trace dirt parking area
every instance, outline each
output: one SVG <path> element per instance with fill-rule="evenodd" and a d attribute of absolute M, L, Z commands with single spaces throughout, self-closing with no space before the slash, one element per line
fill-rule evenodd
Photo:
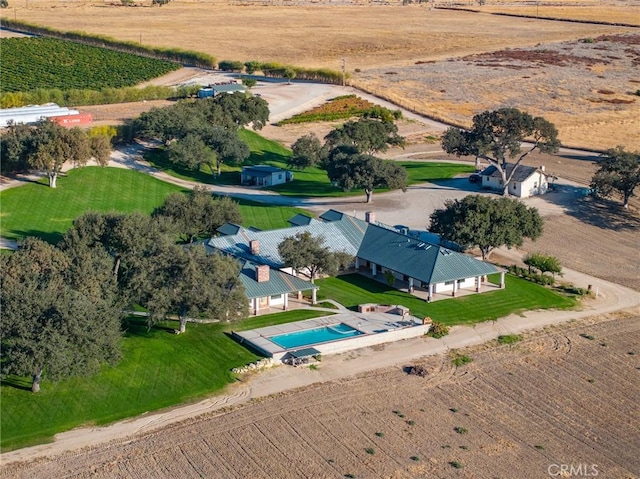
<path fill-rule="evenodd" d="M 426 378 L 408 375 L 402 368 L 391 368 L 273 396 L 236 409 L 191 420 L 142 437 L 22 464 L 10 464 L 0 472 L 0 477 L 25 478 L 54 477 L 96 477 L 129 478 L 151 477 L 266 478 L 312 477 L 317 478 L 422 478 L 426 477 L 509 478 L 547 478 L 559 464 L 587 465 L 602 478 L 634 478 L 640 470 L 639 429 L 636 417 L 640 416 L 638 370 L 640 366 L 640 316 L 620 316 L 586 320 L 529 334 L 522 343 L 500 346 L 495 343 L 465 351 L 474 361 L 456 369 L 448 355 L 432 356 L 418 363 L 429 371 Z"/>

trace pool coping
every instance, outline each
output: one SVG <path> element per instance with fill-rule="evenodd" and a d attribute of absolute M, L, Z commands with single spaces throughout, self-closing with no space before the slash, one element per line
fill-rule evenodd
<path fill-rule="evenodd" d="M 323 354 L 332 354 L 423 335 L 429 330 L 430 324 L 422 324 L 421 320 L 412 316 L 402 316 L 386 313 L 363 313 L 350 311 L 326 316 L 244 331 L 232 331 L 231 336 L 241 344 L 247 345 L 262 354 L 275 360 L 282 360 L 289 352 L 311 347 L 315 348 Z M 344 324 L 363 333 L 363 334 L 321 343 L 312 344 L 290 348 L 282 347 L 268 339 L 273 336 L 340 324 Z"/>

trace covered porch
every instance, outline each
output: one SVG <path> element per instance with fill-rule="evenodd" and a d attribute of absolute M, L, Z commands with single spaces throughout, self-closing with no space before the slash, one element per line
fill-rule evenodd
<path fill-rule="evenodd" d="M 420 280 L 410 277 L 408 277 L 390 269 L 381 267 L 372 263 L 366 266 L 357 261 L 354 272 L 366 277 L 385 284 L 389 284 L 385 271 L 392 271 L 394 275 L 393 283 L 389 286 L 397 290 L 408 293 L 425 301 L 429 302 L 460 297 L 486 292 L 503 289 L 505 285 L 505 272 L 500 270 L 500 282 L 496 284 L 489 282 L 486 275 L 480 275 L 468 278 L 466 283 L 459 284 L 457 280 L 453 280 L 450 285 L 436 284 L 430 284 L 426 285 Z"/>

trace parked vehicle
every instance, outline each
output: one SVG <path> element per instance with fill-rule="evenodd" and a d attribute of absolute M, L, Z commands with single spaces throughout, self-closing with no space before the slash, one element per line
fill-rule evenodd
<path fill-rule="evenodd" d="M 480 174 L 474 173 L 469 176 L 469 182 L 474 183 L 479 183 L 481 180 L 481 176 L 479 175 Z"/>

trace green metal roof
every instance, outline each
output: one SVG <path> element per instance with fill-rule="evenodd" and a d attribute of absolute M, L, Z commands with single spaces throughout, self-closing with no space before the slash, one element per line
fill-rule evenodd
<path fill-rule="evenodd" d="M 375 263 L 381 266 L 429 284 L 438 283 L 499 272 L 500 270 L 494 266 L 461 253 L 455 252 L 440 246 L 427 243 L 375 225 L 369 224 L 358 253 L 359 258 Z"/>
<path fill-rule="evenodd" d="M 240 278 L 245 287 L 246 295 L 249 299 L 278 295 L 300 291 L 305 291 L 315 289 L 319 288 L 312 283 L 291 275 L 275 269 L 270 269 L 269 274 L 269 281 L 257 282 L 257 264 L 246 260 L 242 265 L 241 269 Z"/>

